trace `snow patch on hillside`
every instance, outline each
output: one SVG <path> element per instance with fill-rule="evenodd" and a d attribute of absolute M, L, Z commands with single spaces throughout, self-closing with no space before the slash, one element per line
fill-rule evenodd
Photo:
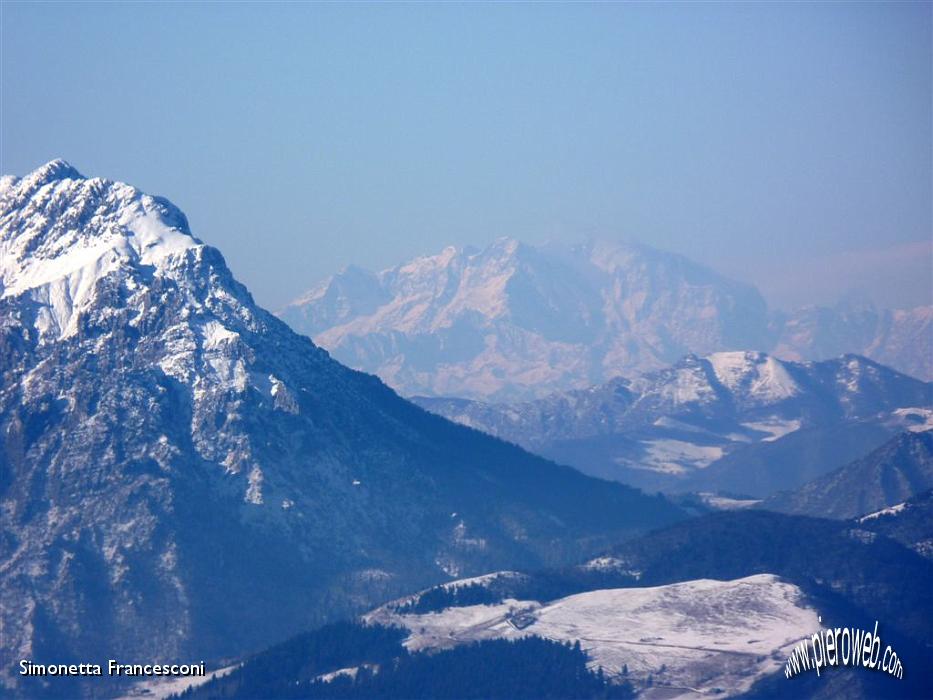
<path fill-rule="evenodd" d="M 775 417 L 769 419 L 758 421 L 741 423 L 741 425 L 754 431 L 768 434 L 768 437 L 762 438 L 761 442 L 772 442 L 800 429 L 802 421 L 798 419 L 788 420 Z"/>
<path fill-rule="evenodd" d="M 661 439 L 646 442 L 646 455 L 639 463 L 630 465 L 638 468 L 642 468 L 665 473 L 678 474 L 706 467 L 723 456 L 724 449 L 718 446 L 700 445 L 684 441 L 672 439 Z"/>
<path fill-rule="evenodd" d="M 707 505 L 718 510 L 733 510 L 749 508 L 761 503 L 761 499 L 739 498 L 730 497 L 710 492 L 700 492 L 698 495 Z"/>
<path fill-rule="evenodd" d="M 906 424 L 906 429 L 912 432 L 922 432 L 933 429 L 933 409 L 925 408 L 902 408 L 894 410 L 892 414 Z"/>
<path fill-rule="evenodd" d="M 132 685 L 131 690 L 116 700 L 138 700 L 142 697 L 146 700 L 164 700 L 173 695 L 180 694 L 190 688 L 196 688 L 210 681 L 213 677 L 222 678 L 240 667 L 241 663 L 237 663 L 211 671 L 202 677 L 163 677 L 139 682 Z"/>
<path fill-rule="evenodd" d="M 907 502 L 903 502 L 892 506 L 885 508 L 858 518 L 858 522 L 861 523 L 878 518 L 882 516 L 897 514 L 905 510 L 908 506 Z"/>

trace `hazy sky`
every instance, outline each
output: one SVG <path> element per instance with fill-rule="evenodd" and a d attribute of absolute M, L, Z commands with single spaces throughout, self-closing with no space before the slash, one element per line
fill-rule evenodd
<path fill-rule="evenodd" d="M 235 273 L 267 306 L 276 307 L 350 261 L 378 269 L 451 244 L 484 244 L 505 234 L 531 242 L 595 236 L 632 238 L 688 255 L 733 276 L 755 282 L 774 306 L 831 301 L 854 291 L 896 305 L 933 303 L 933 113 L 933 3 L 475 4 L 37 4 L 3 1 L 0 171 L 21 175 L 53 157 L 66 158 L 86 174 L 124 180 L 178 203 L 201 238 L 221 248 Z"/>

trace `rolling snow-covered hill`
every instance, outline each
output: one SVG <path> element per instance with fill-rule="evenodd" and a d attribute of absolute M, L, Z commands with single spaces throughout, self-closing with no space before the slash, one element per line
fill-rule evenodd
<path fill-rule="evenodd" d="M 587 591 L 544 603 L 532 600 L 505 599 L 501 603 L 447 608 L 422 614 L 397 611 L 407 600 L 392 602 L 363 617 L 367 622 L 406 628 L 410 633 L 404 645 L 412 651 L 444 648 L 480 640 L 535 635 L 558 641 L 578 642 L 589 655 L 591 667 L 600 668 L 612 679 L 636 681 L 642 688 L 650 676 L 651 684 L 681 697 L 701 697 L 715 691 L 717 696 L 728 697 L 746 691 L 755 681 L 781 668 L 792 646 L 819 628 L 818 614 L 798 587 L 768 573 L 727 581 L 703 579 L 653 587 L 637 587 Z"/>
<path fill-rule="evenodd" d="M 64 161 L 53 161 L 24 177 L 0 179 L 0 510 L 3 526 L 0 542 L 0 665 L 7 670 L 20 658 L 69 663 L 111 658 L 156 659 L 203 658 L 244 652 L 337 614 L 428 582 L 504 566 L 537 565 L 573 558 L 632 533 L 682 516 L 670 503 L 588 477 L 432 415 L 400 398 L 374 377 L 349 370 L 255 303 L 247 290 L 235 280 L 218 251 L 193 237 L 183 214 L 169 202 L 121 183 L 83 176 Z"/>
<path fill-rule="evenodd" d="M 822 360 L 848 353 L 860 354 L 922 379 L 933 379 L 933 305 L 897 311 L 842 305 L 833 308 L 809 307 L 790 313 L 770 311 L 755 288 L 733 281 L 682 257 L 640 245 L 597 240 L 571 247 L 552 245 L 533 247 L 511 239 L 500 239 L 482 250 L 448 247 L 437 255 L 421 257 L 378 273 L 351 266 L 319 284 L 282 310 L 279 316 L 350 366 L 376 374 L 403 394 L 508 401 L 537 399 L 555 391 L 586 388 L 611 379 L 663 368 L 685 355 L 749 349 L 765 351 L 789 360 Z"/>

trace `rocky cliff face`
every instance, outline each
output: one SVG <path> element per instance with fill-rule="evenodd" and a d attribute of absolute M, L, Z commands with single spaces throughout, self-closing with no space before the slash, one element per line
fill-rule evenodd
<path fill-rule="evenodd" d="M 25 177 L 0 179 L 0 461 L 2 665 L 9 669 L 19 657 L 54 663 L 97 658 L 207 658 L 251 649 L 330 616 L 420 583 L 499 567 L 564 560 L 650 525 L 679 518 L 679 511 L 662 501 L 590 478 L 424 412 L 396 396 L 376 378 L 349 370 L 254 303 L 248 291 L 232 277 L 220 253 L 191 236 L 185 216 L 168 202 L 121 183 L 84 177 L 68 164 L 57 160 Z"/>

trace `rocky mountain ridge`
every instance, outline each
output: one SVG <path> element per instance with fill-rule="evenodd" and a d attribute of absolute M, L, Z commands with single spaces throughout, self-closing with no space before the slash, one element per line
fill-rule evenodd
<path fill-rule="evenodd" d="M 708 491 L 723 490 L 759 495 L 794 487 L 863 455 L 900 430 L 933 425 L 933 386 L 858 356 L 850 355 L 822 362 L 786 362 L 761 352 L 718 352 L 705 357 L 691 355 L 665 369 L 628 378 L 619 378 L 590 389 L 560 392 L 535 401 L 506 404 L 423 397 L 413 399 L 427 409 L 574 466 L 586 472 L 651 489 Z"/>

